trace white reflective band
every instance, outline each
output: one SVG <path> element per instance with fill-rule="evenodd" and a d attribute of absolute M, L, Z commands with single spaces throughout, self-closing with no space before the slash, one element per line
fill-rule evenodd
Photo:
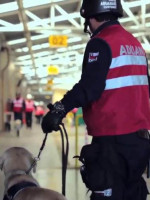
<path fill-rule="evenodd" d="M 135 75 L 133 76 L 128 76 L 116 78 L 106 80 L 106 85 L 105 90 L 107 90 L 119 88 L 130 86 L 141 85 L 148 85 L 148 79 L 146 75 Z"/>
<path fill-rule="evenodd" d="M 112 59 L 112 64 L 111 62 L 110 69 L 112 69 L 118 67 L 124 66 L 127 65 L 146 65 L 147 67 L 147 61 L 145 56 L 140 56 L 126 55 L 122 55 L 124 56 L 120 56 Z"/>
<path fill-rule="evenodd" d="M 108 197 L 112 196 L 112 189 L 107 189 L 103 191 L 94 191 L 94 193 L 103 194 L 103 195 Z"/>

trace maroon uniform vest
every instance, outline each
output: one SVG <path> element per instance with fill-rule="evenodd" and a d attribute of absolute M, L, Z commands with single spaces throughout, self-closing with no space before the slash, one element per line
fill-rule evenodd
<path fill-rule="evenodd" d="M 32 100 L 28 101 L 30 100 L 26 100 L 25 103 L 25 111 L 28 112 L 33 112 L 34 110 L 34 102 Z"/>
<path fill-rule="evenodd" d="M 21 98 L 19 99 L 17 99 L 13 100 L 13 111 L 16 112 L 22 112 L 23 106 L 23 99 Z"/>
<path fill-rule="evenodd" d="M 147 71 L 147 63 L 146 59 L 145 52 L 138 40 L 125 30 L 122 26 L 118 25 L 113 25 L 108 27 L 103 30 L 96 36 L 106 41 L 109 45 L 111 49 L 112 53 L 112 60 L 107 77 L 106 82 L 106 86 L 103 93 L 100 98 L 89 106 L 83 109 L 83 115 L 85 122 L 87 126 L 88 134 L 94 136 L 116 135 L 127 134 L 136 131 L 140 129 L 150 129 L 150 119 L 149 96 L 148 82 Z"/>

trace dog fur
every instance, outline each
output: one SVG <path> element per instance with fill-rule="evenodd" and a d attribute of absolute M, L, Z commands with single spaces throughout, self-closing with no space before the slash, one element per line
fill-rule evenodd
<path fill-rule="evenodd" d="M 40 187 L 37 181 L 32 177 L 31 173 L 29 174 L 25 174 L 25 173 L 30 167 L 33 162 L 34 159 L 32 155 L 29 151 L 24 148 L 20 147 L 11 147 L 3 153 L 3 154 L 0 158 L 0 169 L 4 171 L 5 176 L 5 180 L 4 184 L 5 188 L 5 193 L 4 191 L 5 195 L 10 187 L 11 188 L 14 185 L 23 182 L 21 181 L 25 181 L 33 183 L 37 185 L 37 187 L 29 187 L 22 190 L 15 196 L 13 200 L 67 200 L 63 195 L 55 191 L 48 189 L 40 188 Z M 35 166 L 33 169 L 34 173 L 35 171 Z"/>

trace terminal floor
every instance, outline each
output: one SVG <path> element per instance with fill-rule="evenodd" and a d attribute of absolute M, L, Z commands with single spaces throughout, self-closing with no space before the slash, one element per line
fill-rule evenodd
<path fill-rule="evenodd" d="M 33 175 L 38 181 L 41 187 L 52 189 L 61 192 L 62 187 L 61 180 L 61 137 L 59 132 L 54 132 L 48 135 L 48 139 L 47 139 L 45 147 L 41 154 L 41 158 L 37 165 L 37 169 L 35 174 Z M 15 146 L 20 146 L 28 149 L 34 156 L 38 155 L 44 136 L 44 134 L 42 133 L 40 125 L 34 124 L 32 129 L 28 129 L 25 127 L 22 128 L 20 135 L 20 137 L 16 137 L 15 130 L 12 128 L 11 132 L 6 132 L 0 133 L 0 156 L 8 148 Z M 69 143 L 70 147 L 69 151 L 68 166 L 66 181 L 66 196 L 68 200 L 89 200 L 89 195 L 81 179 L 79 169 L 75 167 L 75 159 L 72 158 L 76 154 L 75 147 L 75 131 L 74 127 L 67 127 L 67 131 L 69 136 Z M 84 126 L 80 126 L 79 129 L 78 152 L 80 152 L 81 147 L 86 144 L 90 142 L 91 138 L 86 136 L 86 131 Z M 4 199 L 3 198 L 4 183 L 4 176 L 2 172 L 0 172 L 0 200 Z M 145 179 L 150 189 L 150 180 Z M 150 200 L 150 196 L 146 199 Z"/>

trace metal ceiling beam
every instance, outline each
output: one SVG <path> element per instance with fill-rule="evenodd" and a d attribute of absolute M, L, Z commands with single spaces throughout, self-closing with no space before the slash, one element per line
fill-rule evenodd
<path fill-rule="evenodd" d="M 33 67 L 33 68 L 35 72 L 35 77 L 37 78 L 36 68 L 35 59 L 34 61 L 34 56 L 32 48 L 32 44 L 30 31 L 29 31 L 27 23 L 27 17 L 25 13 L 25 9 L 24 9 L 22 0 L 17 0 L 18 5 L 19 9 L 19 13 L 18 14 L 21 22 L 22 22 L 24 29 L 25 38 L 27 39 L 27 46 L 29 50 L 29 54 L 30 54 Z"/>
<path fill-rule="evenodd" d="M 139 21 L 138 21 L 133 13 L 129 7 L 128 3 L 123 0 L 122 1 L 122 5 L 125 10 L 127 14 L 133 21 L 137 26 L 137 30 L 140 28 L 141 29 L 146 27 L 142 24 L 142 27 L 141 25 Z M 143 40 L 143 41 L 150 49 L 150 42 L 146 37 L 144 34 L 143 36 L 141 36 Z M 143 0 L 141 3 L 142 5 Z"/>
<path fill-rule="evenodd" d="M 57 4 L 58 5 L 63 5 L 75 3 L 81 1 L 79 0 L 68 0 L 70 1 L 63 0 L 65 1 L 55 2 L 51 2 L 47 4 L 39 5 L 35 6 L 37 5 L 26 8 L 31 11 L 39 10 L 47 8 L 49 8 L 53 5 Z M 13 10 L 6 12 L 0 12 L 0 17 L 3 17 L 11 15 L 16 15 L 18 14 L 18 10 L 16 9 L 17 10 Z M 2 5 L 1 8 L 3 11 Z M 36 3 L 36 0 L 35 1 Z"/>

